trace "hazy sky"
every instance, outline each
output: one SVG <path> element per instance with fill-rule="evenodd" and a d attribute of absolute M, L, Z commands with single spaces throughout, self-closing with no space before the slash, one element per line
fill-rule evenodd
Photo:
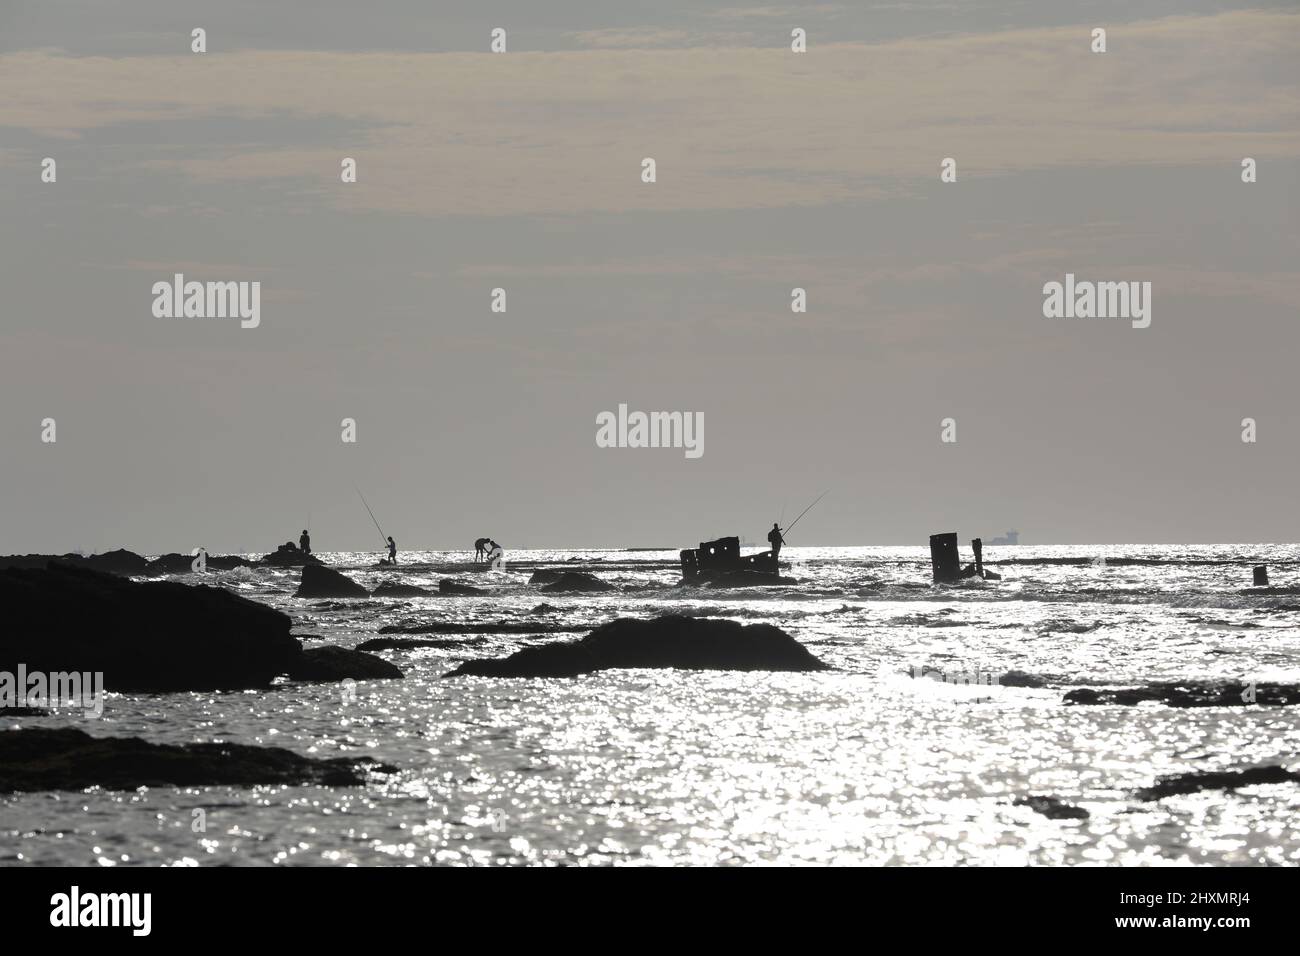
<path fill-rule="evenodd" d="M 1026 543 L 1298 541 L 1300 352 L 1300 16 L 1295 5 L 1197 2 L 909 2 L 751 6 L 701 2 L 250 2 L 3 0 L 0 16 L 0 553 L 126 547 L 143 552 L 274 548 L 310 523 L 319 550 L 379 546 L 354 481 L 402 547 L 468 547 L 482 534 L 511 547 L 688 546 L 724 533 L 760 539 L 784 506 L 788 517 L 829 488 L 790 544 L 923 544 L 932 531 L 989 536 L 1017 527 Z M 152 285 L 178 271 L 188 279 L 262 282 L 261 321 L 154 318 Z M 1152 321 L 1043 318 L 1043 285 L 1065 277 L 1152 283 Z M 705 450 L 597 448 L 596 415 L 619 407 L 703 413 Z M 509 53 L 488 53 L 492 28 L 506 29 Z M 358 183 L 340 182 L 341 158 L 357 158 Z M 807 289 L 808 313 L 791 313 L 791 288 Z M 190 53 L 192 28 L 206 28 L 208 53 Z M 1242 157 L 1258 160 L 1258 183 L 1241 182 Z M 1107 53 L 1090 52 L 1092 28 L 1107 29 Z M 957 160 L 957 182 L 939 182 L 942 158 Z M 489 311 L 494 287 L 507 289 L 508 312 Z M 808 31 L 808 52 L 789 51 L 794 27 Z M 641 183 L 642 158 L 657 160 L 657 183 Z M 1258 420 L 1258 442 L 1240 441 L 1244 417 Z M 342 418 L 357 420 L 357 443 L 340 441 Z M 41 182 L 42 158 L 57 160 L 57 183 Z M 957 443 L 939 441 L 945 417 L 956 419 Z M 57 442 L 41 442 L 42 419 L 57 420 Z"/>

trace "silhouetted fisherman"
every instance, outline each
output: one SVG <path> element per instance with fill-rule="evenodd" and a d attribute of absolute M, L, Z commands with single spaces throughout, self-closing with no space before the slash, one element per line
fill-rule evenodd
<path fill-rule="evenodd" d="M 299 549 L 305 553 L 311 553 L 309 532 L 304 528 L 299 540 Z"/>
<path fill-rule="evenodd" d="M 397 562 L 397 550 L 395 542 L 392 536 L 388 536 L 387 541 L 388 541 L 389 563 L 395 565 Z"/>
<path fill-rule="evenodd" d="M 783 544 L 785 543 L 780 529 L 778 523 L 774 523 L 772 530 L 767 534 L 767 539 L 771 545 L 771 550 L 775 562 L 779 557 L 779 553 Z"/>
<path fill-rule="evenodd" d="M 484 537 L 476 539 L 475 546 L 476 551 L 475 556 L 475 563 L 479 563 L 487 554 L 489 549 L 488 546 L 491 542 L 490 538 Z"/>

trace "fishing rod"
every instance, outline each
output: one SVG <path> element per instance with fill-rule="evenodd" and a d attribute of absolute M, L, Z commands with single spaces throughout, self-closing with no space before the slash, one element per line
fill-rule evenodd
<path fill-rule="evenodd" d="M 385 545 L 387 544 L 387 540 L 383 533 L 382 529 L 365 499 L 358 487 L 354 483 L 354 490 L 356 490 L 372 520 Z"/>
<path fill-rule="evenodd" d="M 784 529 L 784 533 L 788 533 L 800 519 L 820 501 L 828 492 L 828 490 L 817 497 L 800 515 L 796 517 L 786 529 Z"/>

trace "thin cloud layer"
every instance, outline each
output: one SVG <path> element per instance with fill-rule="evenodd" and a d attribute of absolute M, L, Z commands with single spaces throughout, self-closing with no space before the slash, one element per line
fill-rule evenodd
<path fill-rule="evenodd" d="M 937 176 L 940 159 L 955 156 L 961 177 L 1078 166 L 1238 164 L 1246 150 L 1272 158 L 1300 156 L 1300 92 L 1290 78 L 1300 55 L 1300 15 L 1245 11 L 1128 24 L 1111 29 L 1107 54 L 1092 54 L 1087 26 L 904 40 L 879 44 L 827 43 L 810 36 L 810 53 L 751 48 L 608 49 L 506 54 L 265 51 L 160 57 L 68 57 L 44 50 L 0 57 L 0 124 L 43 137 L 66 137 L 117 124 L 220 117 L 326 119 L 356 126 L 334 144 L 259 141 L 199 149 L 141 142 L 135 162 L 150 170 L 178 172 L 199 181 L 282 181 L 336 207 L 434 216 L 769 208 L 862 200 L 898 193 Z M 359 159 L 359 183 L 338 189 L 341 157 Z M 642 158 L 658 161 L 658 183 L 640 182 Z"/>

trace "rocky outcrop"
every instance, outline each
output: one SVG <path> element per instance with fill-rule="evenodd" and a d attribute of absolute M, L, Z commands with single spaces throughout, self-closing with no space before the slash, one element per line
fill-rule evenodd
<path fill-rule="evenodd" d="M 145 574 L 149 563 L 147 559 L 136 553 L 122 549 L 89 556 L 70 553 L 63 555 L 42 555 L 34 554 L 0 557 L 0 569 L 44 569 L 52 562 L 67 566 L 92 570 L 122 576 L 136 576 Z"/>
<path fill-rule="evenodd" d="M 1300 773 L 1289 771 L 1280 766 L 1272 765 L 1229 771 L 1199 771 L 1163 777 L 1152 786 L 1135 791 L 1134 796 L 1143 801 L 1154 801 L 1165 797 L 1195 793 L 1207 790 L 1231 790 L 1252 785 L 1290 783 L 1300 781 Z"/>
<path fill-rule="evenodd" d="M 217 587 L 169 582 L 135 582 L 111 575 L 56 564 L 44 570 L 0 570 L 0 608 L 6 624 L 0 631 L 0 670 L 16 674 L 21 663 L 29 673 L 102 672 L 105 690 L 156 692 L 264 688 L 286 673 L 299 681 L 402 677 L 401 672 L 379 657 L 339 648 L 318 648 L 306 652 L 290 632 L 291 618 L 276 610 Z"/>
<path fill-rule="evenodd" d="M 277 567 L 304 567 L 321 565 L 322 563 L 315 555 L 309 552 L 303 552 L 290 542 L 280 546 L 275 552 L 268 553 L 260 560 L 260 564 Z"/>
<path fill-rule="evenodd" d="M 316 760 L 283 749 L 226 743 L 187 744 L 182 746 L 153 744 L 139 738 L 95 737 L 79 730 L 39 728 L 0 732 L 0 792 L 74 790 L 97 786 L 112 790 L 133 790 L 140 787 L 229 785 L 233 786 L 321 784 L 331 786 L 352 786 L 364 784 L 368 772 L 395 772 L 395 768 L 379 764 L 365 756 Z"/>
<path fill-rule="evenodd" d="M 415 597 L 432 596 L 433 592 L 419 586 L 393 582 L 382 582 L 370 594 L 374 597 L 404 598 Z"/>
<path fill-rule="evenodd" d="M 293 596 L 303 598 L 362 598 L 369 597 L 369 592 L 362 586 L 339 572 L 320 564 L 310 564 L 303 567 L 300 585 Z"/>
<path fill-rule="evenodd" d="M 478 596 L 485 595 L 491 592 L 484 589 L 468 585 L 449 579 L 442 579 L 439 583 L 439 594 L 453 596 Z"/>
<path fill-rule="evenodd" d="M 168 553 L 148 562 L 143 573 L 148 576 L 157 576 L 194 573 L 193 562 L 197 559 L 192 555 L 176 553 Z M 208 555 L 205 560 L 207 571 L 225 571 L 240 567 L 253 567 L 256 563 L 238 555 Z"/>
<path fill-rule="evenodd" d="M 106 689 L 125 691 L 211 690 L 266 687 L 301 655 L 301 646 L 290 634 L 291 619 L 278 611 L 217 587 L 187 585 L 174 582 L 134 582 L 116 576 L 55 564 L 44 570 L 0 570 L 0 610 L 4 615 L 4 627 L 0 629 L 0 669 L 14 673 L 21 662 L 29 672 L 102 671 Z"/>
<path fill-rule="evenodd" d="M 320 682 L 333 682 L 349 679 L 363 680 L 403 678 L 404 674 L 400 669 L 379 657 L 362 651 L 335 646 L 305 649 L 287 672 L 289 679 L 297 681 Z"/>
<path fill-rule="evenodd" d="M 1294 685 L 1261 684 L 1250 686 L 1237 683 L 1223 683 L 1188 681 L 1155 683 L 1137 687 L 1119 688 L 1111 687 L 1074 689 L 1064 695 L 1064 703 L 1079 705 L 1131 705 L 1153 701 L 1173 707 L 1199 707 L 1265 705 L 1288 705 L 1300 703 L 1300 686 Z"/>
<path fill-rule="evenodd" d="M 584 572 L 566 571 L 561 574 L 552 582 L 541 587 L 541 591 L 545 593 L 584 592 L 590 593 L 616 590 L 613 585 L 603 581 L 588 573 Z"/>
<path fill-rule="evenodd" d="M 529 580 L 529 585 L 537 585 L 553 583 L 559 579 L 562 575 L 572 573 L 566 569 L 554 568 L 542 568 L 534 571 Z"/>
<path fill-rule="evenodd" d="M 466 675 L 496 677 L 571 677 L 606 669 L 625 668 L 658 668 L 784 671 L 818 671 L 828 667 L 786 632 L 767 624 L 744 625 L 726 620 L 666 616 L 650 620 L 620 619 L 600 627 L 576 642 L 557 642 L 521 650 L 505 658 L 469 661 L 443 677 Z"/>

